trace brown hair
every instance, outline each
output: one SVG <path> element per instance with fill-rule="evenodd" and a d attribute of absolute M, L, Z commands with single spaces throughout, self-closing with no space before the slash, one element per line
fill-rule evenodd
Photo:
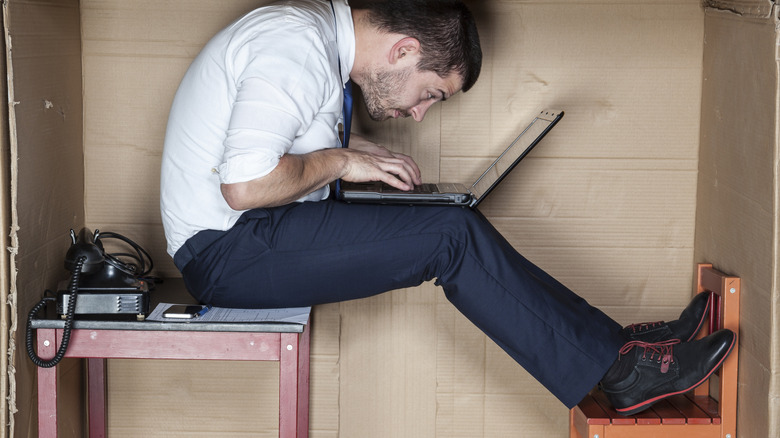
<path fill-rule="evenodd" d="M 477 80 L 481 70 L 482 54 L 475 19 L 467 7 L 460 0 L 382 0 L 378 1 L 362 2 L 359 8 L 369 11 L 368 18 L 371 24 L 388 33 L 397 33 L 415 38 L 421 43 L 421 59 L 417 66 L 419 70 L 436 72 L 443 79 L 455 70 L 463 80 L 463 92 L 468 91 Z"/>

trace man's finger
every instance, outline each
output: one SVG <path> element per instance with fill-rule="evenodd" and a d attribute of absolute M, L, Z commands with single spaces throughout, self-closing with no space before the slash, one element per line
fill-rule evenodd
<path fill-rule="evenodd" d="M 414 160 L 410 156 L 403 154 L 396 154 L 392 154 L 397 158 L 401 159 L 407 164 L 415 184 L 421 184 L 421 172 L 418 166 Z"/>
<path fill-rule="evenodd" d="M 379 181 L 381 181 L 393 187 L 403 191 L 407 191 L 411 190 L 414 186 L 410 184 L 406 183 L 392 174 L 388 173 L 384 173 Z"/>
<path fill-rule="evenodd" d="M 403 182 L 406 186 L 406 188 L 399 187 L 395 184 L 390 184 L 395 187 L 404 190 L 411 190 L 415 183 L 412 174 L 405 164 L 402 160 L 394 163 L 386 162 L 379 168 L 392 179 Z"/>

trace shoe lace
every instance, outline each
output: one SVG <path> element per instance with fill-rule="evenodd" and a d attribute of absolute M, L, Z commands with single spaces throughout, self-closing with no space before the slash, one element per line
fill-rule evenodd
<path fill-rule="evenodd" d="M 651 343 L 640 341 L 631 341 L 625 344 L 620 350 L 620 357 L 629 353 L 633 348 L 638 347 L 643 348 L 642 360 L 656 360 L 661 366 L 660 370 L 663 374 L 667 372 L 670 364 L 674 363 L 673 346 L 681 343 L 681 339 L 671 339 L 659 342 Z"/>
<path fill-rule="evenodd" d="M 642 331 L 649 330 L 662 325 L 666 322 L 663 321 L 657 321 L 653 322 L 636 323 L 625 327 L 625 330 L 630 330 L 635 333 Z"/>

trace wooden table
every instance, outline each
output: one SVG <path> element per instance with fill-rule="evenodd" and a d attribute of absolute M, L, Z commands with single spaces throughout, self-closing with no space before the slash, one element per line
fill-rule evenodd
<path fill-rule="evenodd" d="M 171 322 L 139 321 L 127 318 L 111 320 L 86 319 L 82 318 L 74 321 L 70 342 L 65 357 L 87 358 L 89 437 L 104 437 L 107 433 L 106 396 L 106 360 L 115 358 L 132 359 L 170 359 L 280 361 L 279 398 L 279 436 L 283 438 L 299 438 L 308 436 L 309 372 L 309 325 L 294 323 Z M 38 369 L 38 424 L 40 437 L 56 437 L 58 389 L 56 367 Z M 32 326 L 36 333 L 38 354 L 44 361 L 54 357 L 62 339 L 64 321 L 53 317 L 32 320 Z M 180 279 L 172 279 L 160 284 L 152 293 L 152 309 L 160 302 L 191 304 L 192 298 L 186 293 Z"/>

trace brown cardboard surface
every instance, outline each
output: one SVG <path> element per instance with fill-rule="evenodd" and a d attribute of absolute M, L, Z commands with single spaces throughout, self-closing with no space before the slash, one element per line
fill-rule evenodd
<path fill-rule="evenodd" d="M 486 346 L 490 341 L 448 302 L 443 296 L 439 296 L 436 308 L 437 332 L 437 388 L 436 401 L 437 405 L 436 430 L 438 437 L 468 437 L 481 436 L 484 430 L 485 386 L 484 372 L 486 359 L 484 353 Z"/>
<path fill-rule="evenodd" d="M 65 394 L 67 394 L 60 406 L 62 418 L 58 428 L 60 436 L 83 436 L 87 419 L 86 411 L 81 407 L 86 404 L 87 399 L 83 389 L 86 385 L 86 376 L 84 372 L 84 368 L 78 359 L 72 359 L 68 358 L 63 360 L 58 367 L 58 378 L 60 389 Z"/>
<path fill-rule="evenodd" d="M 337 303 L 317 306 L 313 309 L 310 354 L 310 437 L 339 437 L 340 408 L 339 397 L 340 375 L 340 337 L 341 323 L 339 311 L 341 306 Z"/>
<path fill-rule="evenodd" d="M 694 262 L 707 261 L 744 279 L 740 435 L 771 436 L 778 433 L 778 320 L 776 243 L 777 216 L 777 79 L 776 32 L 764 0 L 710 0 L 708 4 L 744 14 L 708 12 L 706 22 L 699 0 L 634 2 L 591 0 L 562 3 L 527 0 L 470 2 L 478 12 L 485 56 L 482 78 L 472 90 L 432 109 L 422 125 L 405 120 L 376 124 L 359 115 L 356 127 L 369 138 L 414 156 L 429 178 L 468 181 L 515 136 L 524 123 L 542 108 L 565 109 L 566 118 L 481 209 L 519 251 L 622 323 L 674 318 L 690 297 Z M 165 252 L 158 210 L 159 162 L 168 108 L 180 76 L 206 40 L 218 29 L 261 2 L 246 0 L 211 2 L 84 0 L 53 4 L 11 1 L 15 106 L 19 158 L 18 281 L 20 315 L 65 274 L 61 267 L 69 228 L 83 224 L 127 235 L 152 253 L 159 274 L 177 273 Z M 447 302 L 438 287 L 428 284 L 367 299 L 314 308 L 312 346 L 311 437 L 434 437 L 565 436 L 566 410 Z M 110 365 L 110 434 L 120 436 L 191 436 L 216 430 L 275 435 L 276 371 L 262 364 L 112 361 Z M 15 436 L 34 436 L 33 368 L 16 354 L 18 388 Z M 197 432 L 205 412 L 214 411 L 206 428 Z M 257 415 L 258 403 L 270 408 Z"/>
<path fill-rule="evenodd" d="M 744 17 L 761 18 L 770 18 L 773 5 L 777 3 L 775 0 L 706 0 L 702 3 L 707 7 L 717 10 L 727 11 L 732 12 Z"/>
<path fill-rule="evenodd" d="M 109 427 L 112 436 L 144 437 L 207 437 L 246 434 L 264 437 L 278 437 L 278 362 L 169 361 L 113 360 L 109 362 L 109 384 L 108 415 Z"/>
<path fill-rule="evenodd" d="M 10 53 L 7 69 L 14 74 L 9 79 L 9 117 L 11 201 L 11 217 L 10 232 L 11 278 L 9 302 L 12 314 L 8 355 L 10 387 L 8 428 L 2 430 L 12 436 L 34 433 L 37 416 L 35 411 L 34 376 L 35 368 L 26 356 L 24 348 L 24 329 L 27 312 L 43 295 L 45 288 L 56 288 L 56 283 L 64 277 L 62 262 L 67 244 L 67 230 L 84 222 L 84 179 L 82 129 L 81 61 L 78 1 L 65 1 L 56 3 L 12 2 L 4 7 L 6 49 Z M 80 420 L 62 426 L 78 435 L 83 424 Z M 61 371 L 61 375 L 80 372 L 66 364 Z M 62 400 L 71 400 L 76 406 L 80 398 L 78 392 Z"/>
<path fill-rule="evenodd" d="M 702 103 L 702 139 L 699 168 L 695 259 L 713 263 L 717 268 L 742 278 L 743 290 L 741 309 L 738 432 L 741 436 L 777 436 L 780 431 L 777 418 L 778 372 L 777 348 L 778 336 L 777 242 L 778 180 L 777 170 L 778 150 L 778 76 L 776 23 L 772 20 L 741 17 L 730 12 L 708 10 L 705 21 L 704 88 Z"/>
<path fill-rule="evenodd" d="M 556 131 L 565 130 L 567 142 L 562 154 L 581 157 L 636 157 L 691 158 L 690 152 L 696 149 L 696 124 L 689 124 L 689 117 L 698 117 L 699 110 L 701 29 L 698 6 L 694 1 L 677 4 L 610 5 L 509 2 L 489 2 L 491 26 L 502 31 L 485 35 L 485 45 L 490 47 L 489 74 L 481 78 L 474 93 L 466 93 L 462 99 L 471 110 L 462 113 L 461 105 L 444 105 L 444 145 L 443 156 L 470 156 L 485 151 L 493 155 L 501 150 L 540 108 L 550 107 L 567 110 L 567 115 Z M 658 141 L 668 144 L 672 137 L 677 148 L 654 147 Z M 465 130 L 474 130 L 480 133 L 461 140 Z M 664 99 L 658 90 L 678 98 Z M 663 105 L 648 104 L 662 98 Z M 601 8 L 610 12 L 601 14 L 595 12 Z M 554 152 L 546 147 L 544 156 Z"/>
<path fill-rule="evenodd" d="M 340 422 L 339 433 L 343 436 L 434 436 L 436 432 L 436 346 L 435 319 L 430 316 L 436 305 L 436 290 L 432 286 L 396 291 L 371 298 L 341 303 L 342 322 L 340 371 L 341 375 L 340 398 Z"/>
<path fill-rule="evenodd" d="M 479 6 L 489 27 L 483 32 L 487 57 L 483 77 L 474 89 L 431 111 L 422 125 L 407 120 L 376 124 L 359 116 L 357 128 L 372 139 L 414 156 L 427 176 L 441 179 L 472 175 L 477 170 L 464 164 L 470 158 L 487 159 L 505 146 L 525 120 L 543 107 L 562 107 L 568 115 L 526 168 L 487 204 L 484 211 L 518 249 L 620 319 L 674 316 L 689 297 L 700 95 L 702 14 L 696 1 L 681 5 L 664 2 L 637 6 L 584 2 L 568 5 L 526 2 L 488 2 Z M 337 370 L 338 392 L 318 395 L 319 405 L 339 405 L 337 432 L 342 436 L 492 436 L 508 433 L 517 420 L 490 415 L 492 405 L 520 412 L 542 400 L 554 406 L 548 395 L 445 301 L 438 289 L 429 285 L 339 305 L 340 336 L 337 363 L 328 358 L 325 377 Z M 84 2 L 85 137 L 88 223 L 129 234 L 161 255 L 156 193 L 159 152 L 169 100 L 181 74 L 208 34 L 244 6 L 232 3 L 214 18 L 209 7 L 198 2 L 186 17 L 199 25 L 184 30 L 170 5 Z M 534 430 L 543 435 L 560 435 L 565 422 L 536 419 Z M 126 163 L 135 173 L 117 175 L 110 164 L 115 161 Z M 169 34 L 145 22 L 164 22 L 176 39 L 172 44 Z M 118 182 L 114 187 L 98 184 L 111 178 Z M 660 270 L 664 278 L 653 281 Z"/>

